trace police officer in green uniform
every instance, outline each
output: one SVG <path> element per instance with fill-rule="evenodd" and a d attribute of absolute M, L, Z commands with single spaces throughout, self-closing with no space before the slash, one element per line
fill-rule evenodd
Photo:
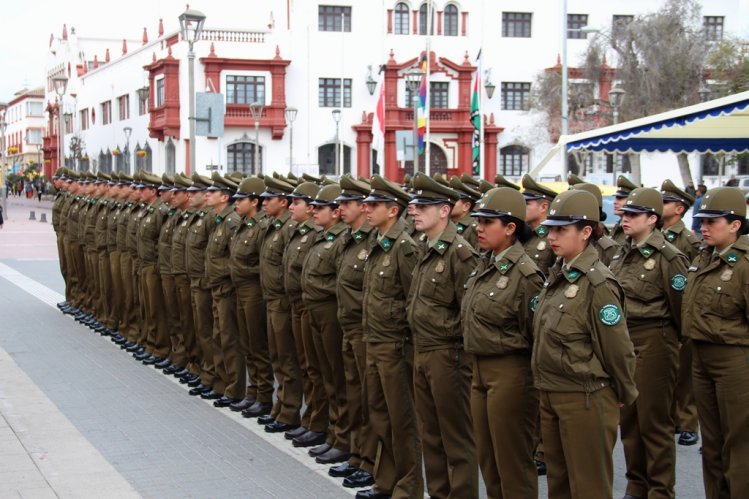
<path fill-rule="evenodd" d="M 570 190 L 584 190 L 594 195 L 599 205 L 599 213 L 600 227 L 603 232 L 601 237 L 594 241 L 594 247 L 598 250 L 600 259 L 605 265 L 609 265 L 612 258 L 619 248 L 619 244 L 614 241 L 610 236 L 606 235 L 606 229 L 603 223 L 606 219 L 606 214 L 603 210 L 603 198 L 599 187 L 593 184 L 582 182 L 578 182 L 570 185 Z"/>
<path fill-rule="evenodd" d="M 695 197 L 678 188 L 669 178 L 662 183 L 661 192 L 663 199 L 663 226 L 662 230 L 666 239 L 678 249 L 686 255 L 688 262 L 692 262 L 699 253 L 701 242 L 682 221 L 684 214 L 694 205 Z M 679 350 L 679 365 L 677 377 L 677 385 L 674 394 L 672 412 L 677 430 L 680 434 L 678 441 L 679 445 L 695 445 L 698 441 L 698 422 L 697 411 L 692 388 L 692 349 L 691 344 L 686 338 L 682 338 Z"/>
<path fill-rule="evenodd" d="M 749 497 L 749 475 L 746 464 L 749 459 L 749 364 L 746 359 L 749 347 L 749 238 L 740 236 L 747 233 L 746 202 L 741 191 L 734 187 L 717 187 L 709 190 L 705 195 L 695 216 L 701 221 L 701 231 L 705 247 L 690 266 L 682 313 L 682 333 L 693 342 L 693 384 L 702 435 L 703 480 L 707 499 Z"/>
<path fill-rule="evenodd" d="M 620 218 L 614 226 L 610 234 L 611 238 L 615 240 L 619 244 L 623 244 L 626 238 L 626 236 L 621 225 L 622 219 L 624 213 L 621 209 L 625 202 L 630 192 L 637 187 L 635 184 L 630 181 L 627 177 L 620 175 L 617 179 L 617 190 L 614 195 L 614 214 L 620 217 Z"/>
<path fill-rule="evenodd" d="M 304 259 L 315 240 L 318 229 L 311 216 L 313 209 L 310 203 L 319 190 L 318 179 L 306 173 L 305 181 L 298 184 L 290 195 L 291 203 L 289 207 L 291 219 L 296 225 L 292 232 L 283 255 L 284 286 L 290 302 L 291 312 L 291 329 L 295 345 L 284 345 L 284 351 L 279 351 L 279 355 L 287 358 L 291 367 L 292 358 L 296 360 L 293 369 L 302 375 L 295 381 L 300 384 L 302 391 L 297 398 L 287 398 L 289 409 L 295 408 L 297 416 L 302 406 L 302 393 L 307 406 L 302 418 L 300 427 L 285 430 L 295 446 L 304 447 L 324 444 L 328 422 L 328 409 L 323 380 L 313 343 L 309 313 L 302 298 L 302 271 Z M 330 449 L 328 445 L 319 449 L 321 453 Z"/>
<path fill-rule="evenodd" d="M 96 219 L 94 228 L 97 257 L 96 263 L 98 267 L 98 288 L 101 295 L 98 301 L 98 319 L 100 323 L 94 330 L 104 335 L 111 335 L 116 327 L 111 316 L 110 305 L 112 291 L 110 269 L 110 255 L 108 245 L 108 226 L 110 207 L 113 203 L 109 193 L 111 178 L 108 174 L 98 171 L 97 176 L 98 186 L 97 190 L 99 199 L 96 208 Z"/>
<path fill-rule="evenodd" d="M 346 401 L 346 378 L 342 356 L 343 334 L 337 315 L 336 283 L 338 267 L 345 241 L 346 224 L 340 220 L 340 212 L 336 198 L 342 193 L 339 184 L 329 184 L 322 187 L 310 204 L 313 208 L 313 221 L 320 229 L 304 260 L 301 280 L 303 301 L 309 313 L 311 337 L 324 387 L 329 415 L 328 438 L 330 449 L 316 457 L 316 463 L 331 464 L 347 461 L 350 455 L 351 422 Z"/>
<path fill-rule="evenodd" d="M 415 267 L 408 297 L 407 314 L 415 348 L 414 369 L 415 404 L 423 450 L 428 492 L 431 497 L 478 497 L 478 469 L 472 426 L 466 423 L 471 420 L 470 395 L 472 356 L 464 351 L 460 314 L 460 304 L 465 290 L 464 285 L 468 276 L 476 266 L 477 254 L 457 230 L 450 218 L 453 204 L 460 199 L 459 193 L 418 172 L 414 178 L 415 195 L 410 203 L 415 206 L 414 220 L 416 228 L 427 236 L 427 248 Z"/>
<path fill-rule="evenodd" d="M 216 355 L 217 374 L 222 378 L 225 387 L 223 392 L 205 393 L 200 396 L 205 399 L 215 399 L 213 406 L 218 407 L 226 407 L 243 399 L 246 391 L 246 371 L 245 356 L 240 353 L 238 346 L 237 305 L 235 288 L 232 283 L 229 265 L 229 248 L 232 237 L 240 224 L 240 218 L 234 209 L 232 197 L 237 188 L 237 184 L 213 170 L 211 178 L 213 184 L 206 189 L 206 206 L 210 208 L 215 215 L 209 224 L 211 228 L 205 254 L 205 285 L 211 289 L 213 314 L 213 328 L 212 339 Z"/>
<path fill-rule="evenodd" d="M 134 176 L 133 191 L 133 198 L 138 207 L 132 211 L 132 215 L 128 221 L 127 232 L 127 244 L 132 262 L 132 302 L 128 312 L 132 315 L 131 320 L 133 334 L 133 342 L 137 345 L 128 349 L 137 360 L 142 360 L 151 355 L 146 349 L 144 333 L 145 329 L 144 316 L 144 300 L 142 290 L 142 277 L 141 272 L 142 262 L 139 256 L 139 230 L 140 224 L 147 211 L 147 204 L 142 201 L 142 193 L 144 186 L 142 178 L 142 171 L 138 171 Z"/>
<path fill-rule="evenodd" d="M 471 411 L 478 459 L 488 496 L 493 498 L 538 497 L 534 453 L 539 401 L 537 391 L 533 385 L 530 358 L 533 341 L 532 323 L 537 300 L 544 281 L 543 275 L 521 244 L 530 235 L 525 226 L 526 200 L 518 191 L 505 187 L 489 190 L 472 215 L 478 219 L 477 231 L 480 248 L 485 252 L 467 281 L 461 316 L 465 350 L 474 356 L 471 392 Z"/>
<path fill-rule="evenodd" d="M 341 193 L 336 199 L 340 207 L 342 221 L 350 228 L 341 235 L 343 247 L 337 270 L 336 295 L 338 306 L 337 318 L 343 330 L 342 359 L 346 380 L 346 407 L 350 424 L 350 456 L 348 461 L 329 470 L 331 476 L 344 478 L 343 486 L 353 488 L 370 486 L 375 482 L 372 476 L 377 449 L 377 443 L 369 423 L 366 383 L 366 344 L 363 340 L 362 325 L 362 305 L 364 281 L 364 267 L 369 251 L 369 242 L 373 229 L 366 220 L 363 201 L 371 189 L 369 183 L 344 175 L 340 179 Z"/>
<path fill-rule="evenodd" d="M 249 383 L 243 400 L 230 406 L 232 411 L 244 411 L 256 404 L 269 410 L 272 405 L 274 379 L 268 346 L 266 308 L 260 282 L 260 253 L 267 222 L 261 207 L 260 194 L 265 191 L 265 185 L 262 179 L 253 176 L 242 180 L 236 193 L 234 207 L 241 220 L 240 225 L 230 245 L 230 255 L 229 266 L 232 282 L 236 288 L 239 341 L 239 351 L 245 358 Z"/>
<path fill-rule="evenodd" d="M 459 194 L 460 198 L 456 201 L 451 213 L 451 219 L 456 227 L 458 234 L 462 236 L 473 248 L 477 248 L 476 221 L 470 217 L 475 205 L 481 197 L 481 193 L 460 180 L 457 176 L 453 176 L 450 180 L 449 186 Z"/>
<path fill-rule="evenodd" d="M 536 387 L 539 391 L 542 435 L 545 451 L 549 499 L 564 498 L 611 497 L 613 485 L 613 452 L 619 419 L 619 403 L 629 405 L 637 398 L 637 391 L 634 381 L 635 355 L 626 325 L 624 293 L 611 272 L 601 261 L 592 241 L 601 235 L 599 206 L 595 196 L 586 191 L 570 190 L 559 194 L 551 204 L 548 218 L 543 223 L 550 228 L 548 240 L 559 260 L 552 268 L 538 300 L 534 320 L 534 341 L 531 363 Z"/>
<path fill-rule="evenodd" d="M 289 206 L 290 200 L 289 196 L 295 188 L 284 181 L 266 176 L 264 180 L 266 190 L 260 195 L 263 200 L 263 209 L 269 220 L 260 254 L 260 273 L 261 283 L 266 302 L 266 309 L 269 349 L 274 372 L 278 384 L 277 401 L 271 409 L 256 410 L 252 407 L 243 411 L 243 415 L 250 417 L 258 417 L 258 423 L 266 425 L 279 422 L 272 428 L 287 431 L 300 426 L 299 405 L 302 395 L 301 376 L 290 319 L 291 307 L 284 285 L 283 257 L 286 246 L 296 225 L 290 218 Z"/>
<path fill-rule="evenodd" d="M 525 241 L 523 245 L 527 253 L 534 261 L 543 274 L 547 275 L 550 267 L 554 264 L 556 257 L 547 240 L 548 230 L 542 223 L 547 218 L 549 207 L 557 193 L 533 180 L 527 173 L 522 179 L 523 193 L 526 203 L 525 221 L 532 234 L 530 238 Z"/>
<path fill-rule="evenodd" d="M 406 301 L 410 288 L 414 269 L 419 259 L 419 248 L 409 235 L 401 215 L 412 198 L 396 184 L 376 175 L 371 180 L 372 191 L 364 201 L 368 223 L 378 230 L 366 263 L 362 321 L 367 359 L 367 387 L 370 423 L 378 441 L 378 458 L 374 472 L 375 487 L 357 492 L 357 499 L 378 499 L 388 497 L 422 497 L 423 491 L 421 445 L 417 429 L 413 395 L 413 350 L 411 334 L 406 315 Z"/>
<path fill-rule="evenodd" d="M 633 405 L 622 408 L 620 426 L 627 468 L 626 475 L 628 481 L 625 498 L 657 497 L 662 498 L 674 498 L 675 474 L 675 447 L 671 409 L 676 379 L 681 317 L 682 293 L 686 283 L 687 259 L 681 252 L 668 242 L 660 230 L 663 203 L 660 192 L 651 188 L 636 188 L 630 192 L 622 208 L 622 226 L 627 238 L 614 256 L 610 268 L 625 292 L 627 312 L 626 321 L 628 330 L 637 355 L 635 377 L 639 396 Z"/>
<path fill-rule="evenodd" d="M 122 202 L 127 193 L 120 181 L 119 174 L 115 172 L 111 174 L 109 192 L 111 200 L 107 217 L 107 249 L 109 256 L 109 273 L 111 281 L 111 296 L 109 300 L 112 341 L 120 345 L 126 342 L 125 337 L 119 334 L 121 317 L 123 285 L 120 265 L 121 257 L 117 239 L 118 233 L 118 220 L 124 206 Z"/>

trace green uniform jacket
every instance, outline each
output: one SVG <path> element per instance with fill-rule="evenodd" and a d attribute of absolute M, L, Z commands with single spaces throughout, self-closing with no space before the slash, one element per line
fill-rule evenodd
<path fill-rule="evenodd" d="M 160 275 L 166 275 L 173 274 L 172 263 L 172 247 L 175 229 L 180 220 L 180 211 L 171 208 L 166 204 L 162 204 L 159 210 L 161 214 L 165 218 L 161 228 L 158 241 L 158 267 Z"/>
<path fill-rule="evenodd" d="M 260 277 L 260 253 L 266 228 L 264 221 L 264 216 L 263 212 L 257 212 L 253 217 L 243 218 L 232 240 L 230 247 L 230 253 L 229 268 L 233 284 L 237 287 L 250 282 L 257 282 Z"/>
<path fill-rule="evenodd" d="M 287 211 L 282 215 L 269 222 L 263 241 L 260 258 L 260 268 L 261 286 L 266 300 L 276 300 L 286 296 L 284 285 L 284 268 L 283 263 L 284 251 L 296 224 L 290 220 L 290 213 Z"/>
<path fill-rule="evenodd" d="M 400 219 L 386 232 L 381 240 L 374 239 L 365 267 L 363 303 L 363 339 L 367 342 L 403 342 L 410 341 L 410 333 L 406 313 L 406 300 L 410 290 L 413 272 L 420 254 L 416 244 L 407 232 L 405 223 Z"/>
<path fill-rule="evenodd" d="M 697 256 L 700 250 L 701 242 L 685 225 L 682 219 L 670 227 L 662 231 L 667 241 L 672 244 L 684 254 L 689 262 L 693 261 Z"/>
<path fill-rule="evenodd" d="M 717 344 L 738 345 L 749 348 L 749 238 L 741 237 L 724 254 L 713 258 L 711 247 L 705 248 L 688 269 L 689 281 L 686 288 L 682 313 L 682 328 L 684 336 L 691 339 Z"/>
<path fill-rule="evenodd" d="M 190 228 L 190 224 L 195 214 L 194 209 L 188 208 L 176 215 L 175 225 L 172 236 L 171 249 L 171 268 L 173 274 L 187 274 L 186 253 L 186 244 L 187 238 Z"/>
<path fill-rule="evenodd" d="M 338 319 L 341 326 L 344 331 L 362 330 L 362 308 L 365 264 L 369 253 L 369 248 L 372 243 L 371 236 L 373 229 L 366 221 L 356 232 L 348 231 L 342 236 L 344 246 L 337 271 L 336 290 L 338 305 Z"/>
<path fill-rule="evenodd" d="M 128 224 L 130 219 L 134 218 L 132 214 L 134 209 L 137 205 L 132 202 L 123 202 L 122 208 L 118 216 L 117 223 L 117 249 L 121 252 L 127 252 L 128 248 L 127 244 Z"/>
<path fill-rule="evenodd" d="M 59 225 L 59 230 L 61 235 L 65 237 L 67 233 L 67 224 L 71 207 L 72 207 L 75 197 L 72 193 L 68 192 L 64 192 L 64 199 L 60 210 Z"/>
<path fill-rule="evenodd" d="M 159 198 L 150 205 L 146 207 L 142 215 L 138 230 L 138 255 L 141 261 L 144 265 L 155 264 L 158 260 L 158 245 L 161 228 L 164 222 L 165 216 L 160 209 L 164 203 Z"/>
<path fill-rule="evenodd" d="M 62 191 L 58 191 L 56 195 L 53 203 L 51 215 L 52 221 L 52 225 L 55 232 L 59 232 L 60 228 L 60 219 L 63 205 L 64 205 L 67 198 L 67 193 Z"/>
<path fill-rule="evenodd" d="M 114 202 L 109 199 L 100 199 L 94 207 L 96 213 L 95 230 L 95 248 L 100 251 L 108 249 L 108 223 L 110 206 Z"/>
<path fill-rule="evenodd" d="M 284 285 L 286 292 L 293 302 L 294 301 L 302 298 L 302 270 L 305 257 L 317 238 L 320 229 L 316 227 L 312 217 L 297 225 L 292 232 L 283 255 Z"/>
<path fill-rule="evenodd" d="M 569 271 L 563 272 L 561 260 L 553 266 L 539 298 L 534 320 L 534 338 L 532 364 L 536 388 L 552 392 L 577 392 L 592 393 L 611 385 L 620 402 L 630 405 L 638 395 L 634 380 L 635 356 L 625 320 L 625 294 L 611 272 L 599 259 L 596 248 L 589 246 L 579 256 Z"/>
<path fill-rule="evenodd" d="M 489 252 L 479 259 L 477 268 L 470 274 L 462 304 L 461 315 L 465 350 L 470 353 L 485 356 L 523 353 L 530 355 L 533 341 L 533 317 L 539 294 L 543 286 L 544 276 L 531 258 L 526 254 L 522 244 L 517 241 L 505 254 L 498 263 Z"/>
<path fill-rule="evenodd" d="M 451 221 L 434 245 L 424 252 L 415 267 L 408 297 L 407 314 L 409 325 L 412 332 L 414 345 L 417 351 L 425 351 L 448 348 L 463 349 L 463 337 L 460 319 L 460 307 L 469 274 L 476 268 L 477 254 L 462 236 L 457 234 L 457 227 Z"/>
<path fill-rule="evenodd" d="M 93 197 L 88 197 L 85 204 L 81 209 L 79 213 L 79 235 L 81 243 L 86 247 L 86 250 L 91 250 L 95 249 L 95 231 L 96 215 L 95 206 L 97 199 Z"/>
<path fill-rule="evenodd" d="M 605 235 L 598 240 L 593 244 L 599 253 L 599 258 L 603 264 L 607 266 L 610 265 L 612 259 L 618 250 L 620 245 L 609 236 Z"/>
<path fill-rule="evenodd" d="M 616 242 L 620 245 L 624 243 L 627 237 L 621 225 L 621 218 L 620 221 L 615 224 L 612 229 L 610 233 L 610 237 Z"/>
<path fill-rule="evenodd" d="M 107 215 L 107 248 L 109 252 L 117 251 L 117 240 L 118 218 L 123 208 L 123 202 L 111 200 L 109 204 L 109 209 Z"/>
<path fill-rule="evenodd" d="M 338 222 L 327 230 L 319 232 L 303 263 L 301 284 L 302 284 L 302 297 L 305 303 L 321 302 L 336 299 L 336 287 L 337 271 L 345 243 L 345 234 L 347 227 L 343 222 Z"/>
<path fill-rule="evenodd" d="M 136 203 L 133 207 L 127 222 L 127 238 L 126 240 L 127 250 L 133 260 L 138 260 L 138 250 L 139 226 L 142 218 L 146 212 L 146 207 L 145 203 Z"/>
<path fill-rule="evenodd" d="M 610 268 L 626 294 L 627 325 L 630 329 L 655 323 L 671 322 L 678 332 L 680 328 L 683 291 L 686 285 L 688 260 L 678 249 L 666 241 L 662 233 L 656 230 L 650 235 L 643 246 L 633 245 L 630 238 L 618 250 L 612 260 Z"/>
<path fill-rule="evenodd" d="M 187 272 L 190 278 L 200 278 L 203 286 L 206 272 L 206 249 L 212 228 L 215 223 L 215 212 L 209 208 L 203 208 L 195 213 L 188 223 L 189 230 L 186 239 L 186 262 Z"/>
<path fill-rule="evenodd" d="M 78 243 L 79 244 L 83 244 L 80 239 L 78 230 L 80 214 L 81 209 L 85 206 L 85 202 L 81 196 L 76 195 L 72 200 L 69 210 L 66 225 L 66 231 L 65 236 L 69 241 Z"/>
<path fill-rule="evenodd" d="M 231 284 L 231 277 L 229 265 L 230 246 L 232 237 L 241 223 L 241 218 L 236 212 L 233 205 L 229 204 L 214 219 L 214 227 L 210 235 L 205 254 L 205 272 L 206 286 L 213 288 L 222 285 Z"/>
<path fill-rule="evenodd" d="M 540 225 L 534 230 L 532 230 L 532 235 L 530 239 L 523 244 L 525 251 L 535 263 L 544 276 L 548 275 L 549 270 L 556 260 L 556 256 L 553 252 L 547 239 L 548 233 L 548 227 Z"/>
<path fill-rule="evenodd" d="M 478 245 L 477 247 L 478 237 L 476 231 L 477 223 L 475 219 L 469 215 L 467 215 L 455 223 L 457 231 L 457 234 L 461 235 L 472 247 L 478 251 Z"/>

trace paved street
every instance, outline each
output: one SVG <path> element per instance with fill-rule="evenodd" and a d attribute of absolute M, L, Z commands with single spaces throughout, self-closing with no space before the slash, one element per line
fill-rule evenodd
<path fill-rule="evenodd" d="M 295 449 L 280 435 L 268 435 L 254 422 L 224 409 L 214 409 L 209 402 L 187 396 L 187 390 L 175 380 L 137 362 L 114 344 L 61 314 L 55 307 L 64 292 L 51 224 L 38 222 L 42 212 L 51 221 L 49 203 L 14 199 L 9 200 L 8 219 L 0 234 L 0 497 L 218 497 L 345 498 L 354 494 L 326 475 L 327 467 L 316 465 L 301 449 Z M 692 498 L 704 497 L 698 447 L 678 447 L 677 497 Z M 616 451 L 616 476 L 614 498 L 624 495 L 623 456 L 620 445 Z M 541 497 L 546 497 L 545 479 L 540 479 Z M 35 209 L 35 221 L 28 220 L 30 209 Z"/>

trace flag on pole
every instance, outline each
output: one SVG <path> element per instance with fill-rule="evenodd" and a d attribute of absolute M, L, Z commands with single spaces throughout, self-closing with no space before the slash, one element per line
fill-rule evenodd
<path fill-rule="evenodd" d="M 372 129 L 373 140 L 372 143 L 372 149 L 376 151 L 376 156 L 375 163 L 382 167 L 384 158 L 385 148 L 384 134 L 385 130 L 385 107 L 384 84 L 385 80 L 383 77 L 378 84 L 378 89 L 375 91 L 378 96 L 375 110 L 373 118 Z"/>
<path fill-rule="evenodd" d="M 474 84 L 471 103 L 470 121 L 474 128 L 472 139 L 472 171 L 474 176 L 480 175 L 480 159 L 481 119 L 479 106 L 480 100 L 479 87 L 480 71 L 477 69 Z"/>
<path fill-rule="evenodd" d="M 418 122 L 418 154 L 423 154 L 425 145 L 426 122 L 427 110 L 427 80 L 428 64 L 427 59 L 428 55 L 426 53 L 422 56 L 421 65 L 421 71 L 425 74 L 423 74 L 419 89 Z"/>

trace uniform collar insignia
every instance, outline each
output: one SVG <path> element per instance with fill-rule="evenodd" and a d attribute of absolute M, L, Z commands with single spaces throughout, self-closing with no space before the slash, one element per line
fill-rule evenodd
<path fill-rule="evenodd" d="M 565 272 L 564 274 L 566 279 L 570 282 L 574 282 L 580 277 L 581 273 L 579 270 L 575 269 L 571 269 L 571 270 Z"/>
<path fill-rule="evenodd" d="M 336 237 L 335 234 L 329 233 L 328 233 L 325 238 L 328 241 L 333 241 L 335 238 Z"/>
<path fill-rule="evenodd" d="M 301 235 L 305 235 L 310 230 L 309 227 L 305 226 L 303 226 L 299 228 L 299 232 Z"/>
<path fill-rule="evenodd" d="M 462 234 L 465 230 L 467 227 L 467 226 L 461 223 L 457 223 L 456 225 L 456 229 L 458 234 Z"/>
<path fill-rule="evenodd" d="M 548 230 L 546 226 L 542 225 L 538 226 L 540 227 L 537 227 L 535 232 L 540 236 L 544 236 L 547 234 Z"/>
<path fill-rule="evenodd" d="M 255 224 L 255 220 L 251 218 L 247 220 L 246 221 L 246 225 L 249 227 L 253 227 Z"/>
<path fill-rule="evenodd" d="M 206 213 L 207 212 L 205 212 L 201 210 L 198 214 L 199 217 L 202 218 L 203 218 Z"/>
<path fill-rule="evenodd" d="M 735 263 L 738 261 L 738 257 L 736 254 L 736 253 L 731 252 L 726 255 L 726 261 L 729 263 Z"/>
<path fill-rule="evenodd" d="M 379 243 L 383 250 L 388 251 L 392 246 L 392 240 L 386 237 L 383 237 L 379 242 Z"/>
<path fill-rule="evenodd" d="M 499 265 L 499 267 L 498 268 L 501 274 L 505 274 L 511 267 L 512 265 L 511 263 L 506 261 L 502 261 Z"/>
<path fill-rule="evenodd" d="M 221 224 L 221 221 L 222 223 L 224 217 L 217 215 L 215 219 L 216 224 Z"/>
<path fill-rule="evenodd" d="M 171 217 L 172 216 L 174 215 L 175 211 L 173 209 L 169 209 L 167 212 L 167 215 Z"/>
<path fill-rule="evenodd" d="M 676 238 L 677 237 L 677 233 L 669 230 L 669 231 L 666 232 L 666 238 L 669 242 L 673 242 Z"/>
<path fill-rule="evenodd" d="M 441 253 L 445 251 L 447 248 L 447 243 L 444 241 L 440 240 L 440 242 L 439 240 L 435 246 L 435 249 Z"/>
<path fill-rule="evenodd" d="M 283 224 L 284 223 L 280 220 L 276 220 L 273 224 L 273 228 L 277 230 L 282 228 Z"/>
<path fill-rule="evenodd" d="M 643 256 L 648 257 L 649 257 L 653 254 L 654 250 L 651 246 L 647 245 L 643 245 L 642 247 L 639 247 L 639 250 Z"/>
<path fill-rule="evenodd" d="M 353 233 L 353 238 L 357 241 L 361 241 L 364 237 L 364 233 L 361 231 L 357 231 L 354 235 Z"/>

